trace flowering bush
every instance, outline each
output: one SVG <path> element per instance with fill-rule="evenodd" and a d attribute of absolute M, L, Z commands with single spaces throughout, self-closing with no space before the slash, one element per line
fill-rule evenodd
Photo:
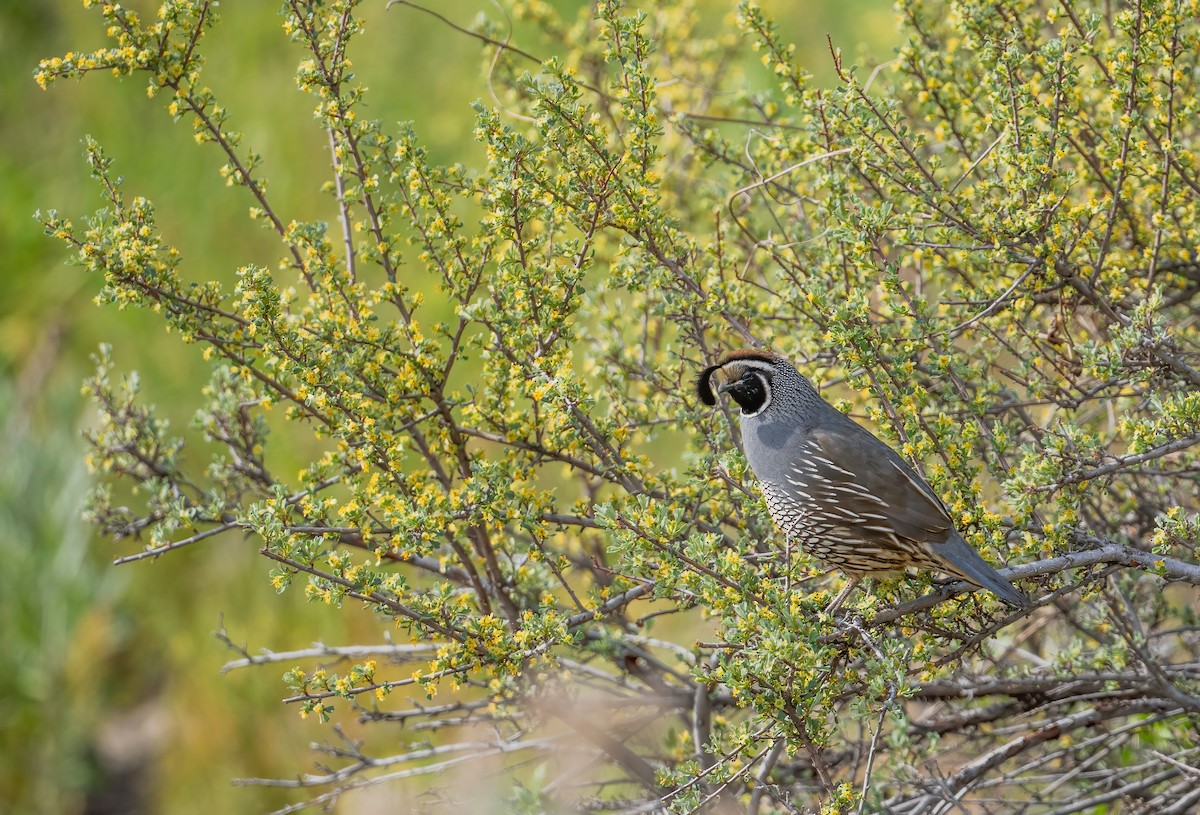
<path fill-rule="evenodd" d="M 946 811 L 1079 812 L 1111 804 L 1184 813 L 1198 802 L 1196 716 L 1200 708 L 1195 602 L 1200 417 L 1197 121 L 1200 32 L 1193 3 L 900 0 L 906 43 L 893 60 L 869 72 L 850 67 L 831 46 L 837 87 L 814 85 L 760 9 L 743 2 L 728 32 L 707 36 L 691 2 L 639 12 L 605 0 L 570 20 L 542 2 L 511 4 L 510 13 L 560 45 L 554 58 L 536 59 L 484 24 L 473 33 L 486 51 L 495 99 L 477 106 L 474 133 L 487 158 L 475 167 L 432 162 L 417 125 L 395 128 L 372 119 L 345 54 L 364 24 L 351 0 L 285 2 L 283 30 L 305 53 L 295 76 L 330 139 L 336 223 L 292 221 L 203 77 L 204 33 L 216 23 L 214 2 L 172 0 L 150 21 L 117 4 L 99 4 L 111 46 L 43 61 L 40 84 L 100 70 L 145 77 L 148 91 L 222 156 L 221 176 L 253 197 L 250 217 L 276 233 L 285 250 L 276 269 L 247 263 L 231 292 L 212 282 L 189 285 L 147 199 L 127 194 L 98 143 L 86 155 L 109 204 L 82 226 L 50 211 L 45 230 L 70 244 L 107 304 L 151 309 L 213 364 L 194 419 L 206 444 L 193 451 L 139 400 L 134 376 L 114 377 L 105 350 L 87 387 L 101 409 L 89 463 L 102 476 L 89 515 L 108 535 L 146 539 L 128 561 L 251 532 L 274 567 L 272 583 L 331 606 L 360 602 L 379 613 L 380 643 L 317 648 L 285 674 L 291 704 L 323 721 L 408 722 L 407 740 L 331 746 L 322 771 L 275 783 L 303 788 L 302 802 L 329 803 L 349 789 L 470 765 L 505 771 L 506 807 L 522 811 L 695 811 L 708 805 L 753 812 Z M 704 410 L 692 397 L 692 377 L 724 349 L 765 345 L 794 357 L 834 402 L 867 420 L 926 475 L 969 540 L 1038 601 L 1020 613 L 925 574 L 879 583 L 834 618 L 821 612 L 841 583 L 774 531 L 738 450 L 736 415 Z M 299 472 L 279 472 L 269 451 L 310 437 L 321 452 Z M 739 68 L 753 48 L 774 79 L 766 91 L 746 92 Z M 139 506 L 117 505 L 111 485 L 136 484 Z M 479 807 L 462 784 L 445 794 Z"/>

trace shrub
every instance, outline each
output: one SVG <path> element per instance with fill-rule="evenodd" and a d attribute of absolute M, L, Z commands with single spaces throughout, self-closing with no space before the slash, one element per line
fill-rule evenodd
<path fill-rule="evenodd" d="M 147 200 L 126 194 L 99 144 L 86 151 L 108 206 L 80 228 L 51 211 L 42 220 L 102 282 L 100 301 L 151 309 L 214 364 L 195 419 L 206 443 L 192 452 L 138 399 L 134 379 L 113 382 L 106 354 L 88 387 L 101 409 L 90 462 L 101 478 L 89 515 L 110 536 L 146 536 L 145 558 L 235 532 L 254 533 L 280 592 L 298 583 L 315 602 L 365 604 L 412 641 L 318 649 L 286 674 L 290 702 L 320 719 L 409 724 L 403 745 L 330 746 L 332 766 L 292 782 L 325 804 L 350 789 L 459 767 L 508 768 L 513 809 L 691 812 L 709 806 L 763 812 L 1083 811 L 1107 806 L 1184 813 L 1200 802 L 1195 599 L 1200 372 L 1197 368 L 1197 16 L 1192 4 L 900 0 L 906 42 L 893 60 L 867 73 L 831 52 L 839 80 L 831 90 L 814 85 L 760 9 L 742 3 L 731 31 L 708 35 L 690 2 L 643 12 L 602 1 L 572 22 L 544 3 L 513 4 L 511 14 L 557 43 L 556 56 L 540 62 L 486 26 L 479 29 L 497 98 L 477 107 L 474 134 L 487 156 L 477 167 L 433 163 L 417 128 L 373 121 L 345 54 L 361 25 L 354 2 L 285 2 L 283 30 L 306 52 L 296 74 L 333 146 L 336 223 L 290 221 L 202 77 L 203 35 L 216 21 L 211 2 L 164 2 L 155 21 L 103 3 L 110 47 L 42 62 L 42 84 L 99 69 L 138 76 L 223 157 L 222 176 L 254 197 L 252 213 L 286 248 L 278 269 L 246 264 L 231 292 L 212 282 L 188 284 Z M 969 540 L 1037 597 L 1037 610 L 1017 613 L 924 574 L 880 583 L 833 619 L 821 611 L 839 584 L 772 528 L 738 449 L 736 416 L 696 405 L 691 378 L 724 348 L 766 345 L 794 357 L 839 406 L 868 420 L 929 478 Z M 299 473 L 278 471 L 269 450 L 311 438 L 321 450 Z M 764 92 L 739 91 L 746 48 L 757 51 L 773 80 Z M 141 505 L 117 506 L 109 485 L 136 483 Z M 445 792 L 464 807 L 481 788 L 461 785 Z"/>

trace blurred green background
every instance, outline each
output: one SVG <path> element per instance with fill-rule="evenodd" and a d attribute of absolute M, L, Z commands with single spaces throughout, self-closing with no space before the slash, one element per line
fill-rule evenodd
<path fill-rule="evenodd" d="M 39 90 L 32 78 L 38 59 L 104 45 L 103 21 L 76 0 L 0 0 L 0 311 L 0 560 L 4 565 L 0 607 L 0 798 L 10 813 L 263 812 L 299 799 L 295 794 L 229 783 L 239 777 L 289 777 L 313 768 L 309 744 L 332 737 L 329 729 L 282 706 L 284 665 L 219 674 L 221 665 L 237 656 L 211 635 L 223 622 L 233 639 L 256 651 L 379 640 L 387 628 L 357 609 L 306 605 L 299 590 L 277 597 L 266 579 L 268 567 L 251 539 L 222 537 L 162 558 L 114 568 L 112 558 L 137 551 L 140 542 L 97 540 L 79 515 L 90 482 L 81 464 L 90 409 L 78 390 L 98 342 L 110 342 L 120 369 L 141 371 L 144 395 L 179 430 L 187 427 L 208 372 L 199 347 L 180 344 L 154 315 L 93 306 L 99 283 L 68 264 L 64 245 L 43 235 L 33 213 L 52 207 L 79 223 L 103 204 L 82 157 L 82 139 L 91 133 L 108 151 L 129 195 L 143 194 L 155 202 L 164 237 L 183 251 L 185 276 L 231 281 L 238 266 L 251 262 L 273 266 L 282 249 L 274 237 L 248 220 L 246 191 L 226 188 L 216 172 L 222 161 L 212 146 L 196 147 L 187 122 L 172 123 L 161 99 L 147 99 L 144 79 L 97 75 Z M 250 149 L 258 151 L 284 218 L 337 220 L 331 200 L 318 191 L 328 166 L 327 137 L 313 125 L 312 101 L 294 88 L 293 73 L 301 52 L 284 38 L 274 3 L 225 2 L 219 24 L 204 41 L 208 81 Z M 360 78 L 370 89 L 366 114 L 387 122 L 411 119 L 437 159 L 471 162 L 481 154 L 472 141 L 471 100 L 487 97 L 486 56 L 475 42 L 420 11 L 373 0 L 360 8 L 366 28 L 351 55 Z M 891 58 L 898 36 L 890 3 L 880 0 L 805 3 L 776 0 L 764 4 L 798 46 L 798 59 L 824 83 L 832 81 L 825 34 L 867 68 Z M 492 2 L 437 2 L 438 11 L 463 26 L 482 15 L 503 20 Z M 339 811 L 403 810 L 405 791 L 387 790 L 343 803 Z M 722 25 L 733 3 L 704 0 L 715 27 Z M 517 43 L 546 58 L 552 52 L 518 30 Z M 156 4 L 135 1 L 126 5 L 152 16 Z M 562 1 L 556 5 L 572 18 L 581 3 Z M 769 82 L 748 59 L 750 82 Z"/>

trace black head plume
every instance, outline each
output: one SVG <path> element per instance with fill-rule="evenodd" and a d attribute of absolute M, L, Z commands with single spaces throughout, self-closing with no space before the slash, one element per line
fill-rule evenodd
<path fill-rule="evenodd" d="M 707 406 L 711 407 L 716 405 L 716 395 L 712 387 L 711 380 L 713 373 L 720 369 L 724 363 L 718 363 L 705 368 L 698 376 L 696 382 L 696 387 L 697 395 L 701 402 Z"/>

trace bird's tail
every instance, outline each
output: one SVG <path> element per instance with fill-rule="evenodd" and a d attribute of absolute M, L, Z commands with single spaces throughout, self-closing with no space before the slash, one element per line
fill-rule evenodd
<path fill-rule="evenodd" d="M 1002 576 L 980 556 L 978 552 L 955 532 L 947 542 L 930 546 L 948 566 L 948 571 L 972 583 L 990 591 L 1006 603 L 1019 608 L 1030 606 L 1030 600 Z"/>

